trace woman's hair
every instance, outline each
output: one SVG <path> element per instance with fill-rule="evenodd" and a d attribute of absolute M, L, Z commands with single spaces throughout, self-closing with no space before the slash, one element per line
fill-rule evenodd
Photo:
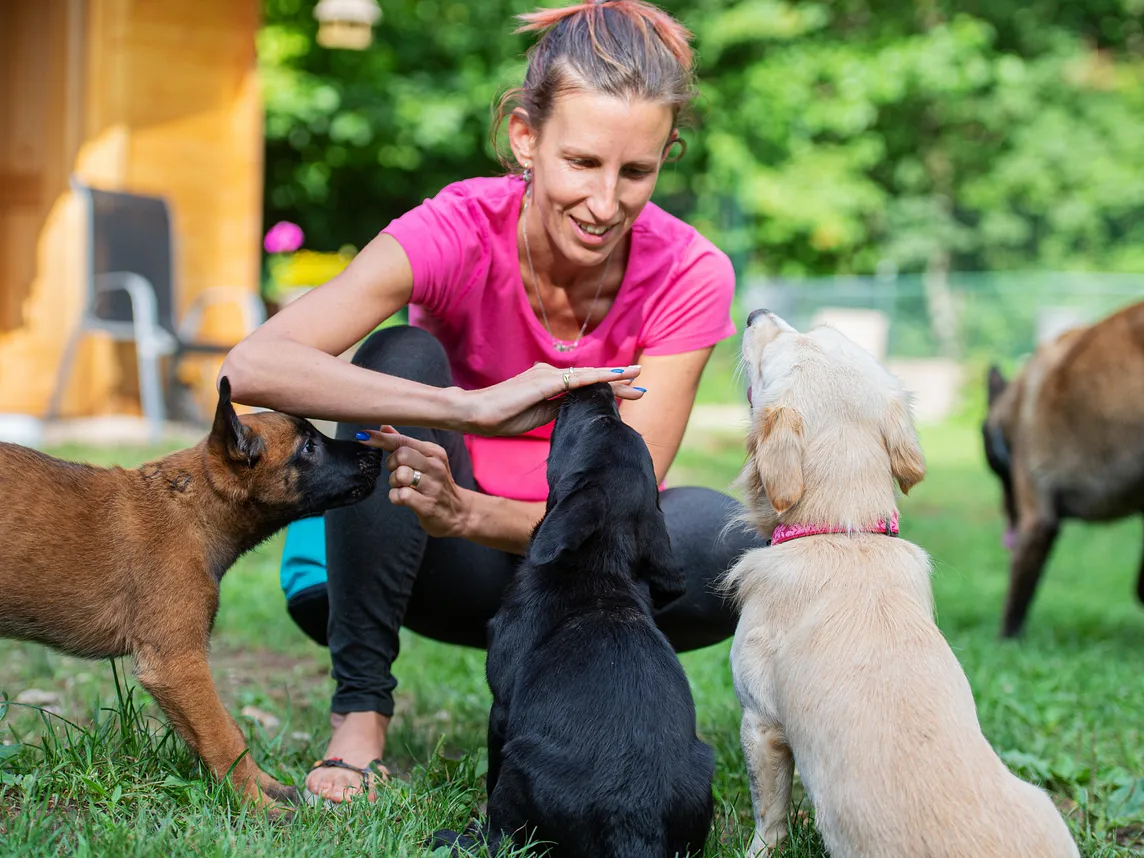
<path fill-rule="evenodd" d="M 528 63 L 523 85 L 505 93 L 495 106 L 491 135 L 502 164 L 512 171 L 518 168 L 510 153 L 502 151 L 498 145 L 498 133 L 506 117 L 517 107 L 523 108 L 533 129 L 539 133 L 551 114 L 556 99 L 572 91 L 598 92 L 622 98 L 652 101 L 670 106 L 674 126 L 695 96 L 694 57 L 690 44 L 691 33 L 669 14 L 645 0 L 594 0 L 569 6 L 539 10 L 518 16 L 523 23 L 515 32 L 541 32 L 539 40 L 527 51 Z"/>

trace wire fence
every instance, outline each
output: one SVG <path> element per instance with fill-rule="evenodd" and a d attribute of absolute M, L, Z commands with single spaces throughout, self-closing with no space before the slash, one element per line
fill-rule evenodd
<path fill-rule="evenodd" d="M 743 302 L 750 307 L 767 307 L 801 330 L 818 321 L 831 321 L 873 344 L 883 358 L 913 358 L 984 359 L 1010 362 L 1029 354 L 1039 342 L 1075 325 L 1093 322 L 1122 307 L 1144 299 L 1144 274 L 1013 272 L 954 273 L 938 278 L 924 275 L 748 280 L 741 285 Z"/>
<path fill-rule="evenodd" d="M 766 307 L 802 331 L 819 323 L 833 324 L 884 362 L 913 395 L 914 414 L 922 421 L 941 421 L 967 408 L 975 413 L 984 407 L 984 366 L 995 362 L 1011 372 L 1039 343 L 1075 325 L 1091 323 L 1125 306 L 1144 299 L 1144 274 L 1011 272 L 817 278 L 798 280 L 777 278 L 744 280 L 740 285 L 740 305 L 746 308 Z"/>

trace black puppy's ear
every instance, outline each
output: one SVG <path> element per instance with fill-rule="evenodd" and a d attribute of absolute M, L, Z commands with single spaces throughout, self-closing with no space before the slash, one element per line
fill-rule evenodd
<path fill-rule="evenodd" d="M 988 370 L 987 385 L 987 393 L 988 391 L 987 403 L 991 406 L 1006 388 L 1008 383 L 996 365 L 991 365 Z"/>
<path fill-rule="evenodd" d="M 657 509 L 654 515 L 647 518 L 642 522 L 640 537 L 639 569 L 637 575 L 647 581 L 654 608 L 660 610 L 682 596 L 686 590 L 686 578 L 675 560 L 670 543 L 670 539 L 662 513 Z"/>
<path fill-rule="evenodd" d="M 231 401 L 231 388 L 228 378 L 224 376 L 219 381 L 219 398 L 209 439 L 209 446 L 229 460 L 251 466 L 255 464 L 263 451 L 263 441 L 240 421 Z"/>
<path fill-rule="evenodd" d="M 579 550 L 591 535 L 597 532 L 604 524 L 600 519 L 600 513 L 604 506 L 604 500 L 599 488 L 587 487 L 580 489 L 575 489 L 561 498 L 547 510 L 544 517 L 538 525 L 530 543 L 528 558 L 534 565 L 541 566 L 551 564 L 565 555 Z"/>

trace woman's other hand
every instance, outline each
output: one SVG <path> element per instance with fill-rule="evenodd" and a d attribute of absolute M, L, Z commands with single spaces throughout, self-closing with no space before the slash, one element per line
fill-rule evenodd
<path fill-rule="evenodd" d="M 645 391 L 630 384 L 640 373 L 639 365 L 613 369 L 587 368 L 563 369 L 539 362 L 526 371 L 493 386 L 466 392 L 466 433 L 482 435 L 516 435 L 543 425 L 555 419 L 560 403 L 554 398 L 570 390 L 600 382 L 610 382 L 617 399 L 638 400 Z"/>
<path fill-rule="evenodd" d="M 358 433 L 357 439 L 368 445 L 390 452 L 385 463 L 389 473 L 389 499 L 393 504 L 410 508 L 417 516 L 422 527 L 428 535 L 435 537 L 465 537 L 469 531 L 470 515 L 465 491 L 458 487 L 453 479 L 446 451 L 440 445 L 405 436 L 390 426 Z"/>

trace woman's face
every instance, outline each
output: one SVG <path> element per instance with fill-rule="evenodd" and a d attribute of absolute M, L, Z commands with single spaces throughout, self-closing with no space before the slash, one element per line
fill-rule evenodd
<path fill-rule="evenodd" d="M 626 234 L 650 198 L 673 131 L 673 115 L 668 105 L 642 100 L 629 100 L 591 91 L 572 92 L 557 99 L 550 116 L 539 135 L 533 133 L 522 114 L 514 114 L 510 120 L 510 142 L 519 163 L 531 166 L 533 173 L 532 201 L 550 238 L 554 256 L 585 267 L 600 264 Z"/>

